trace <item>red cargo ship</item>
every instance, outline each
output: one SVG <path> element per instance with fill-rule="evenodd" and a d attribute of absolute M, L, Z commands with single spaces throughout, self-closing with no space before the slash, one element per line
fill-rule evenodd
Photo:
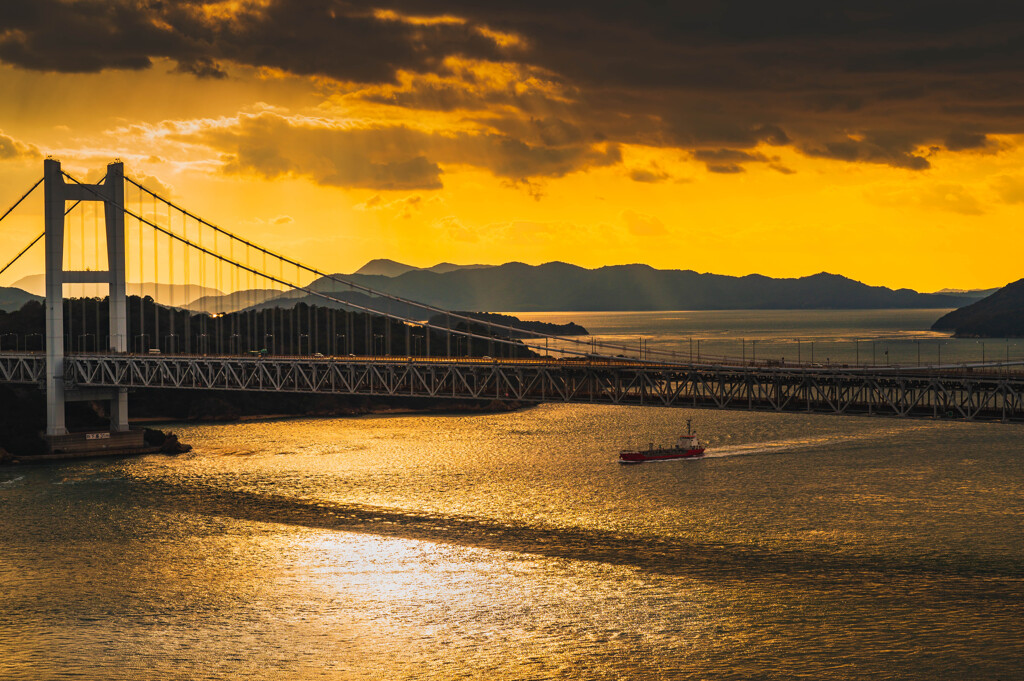
<path fill-rule="evenodd" d="M 628 464 L 675 459 L 699 458 L 704 456 L 705 448 L 691 429 L 691 421 L 687 420 L 687 433 L 680 436 L 675 446 L 654 448 L 652 443 L 647 450 L 633 450 L 625 449 L 620 451 L 619 462 L 623 464 Z"/>

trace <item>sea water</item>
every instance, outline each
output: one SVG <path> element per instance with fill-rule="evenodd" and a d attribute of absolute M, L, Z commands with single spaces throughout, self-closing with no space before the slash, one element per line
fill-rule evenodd
<path fill-rule="evenodd" d="M 465 679 L 1019 678 L 1024 660 L 1024 433 L 1020 426 L 864 417 L 553 404 L 502 414 L 397 415 L 172 426 L 196 450 L 190 454 L 0 468 L 0 679 Z M 619 466 L 617 449 L 673 440 L 689 419 L 710 448 L 705 459 Z"/>

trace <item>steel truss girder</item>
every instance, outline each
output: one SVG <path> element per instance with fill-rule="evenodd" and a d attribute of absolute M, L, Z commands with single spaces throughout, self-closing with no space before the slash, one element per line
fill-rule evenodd
<path fill-rule="evenodd" d="M 1013 377 L 980 378 L 968 375 L 825 370 L 812 371 L 698 366 L 525 361 L 389 360 L 167 356 L 148 356 L 91 354 L 66 356 L 64 383 L 70 388 L 162 388 L 444 398 L 512 400 L 530 402 L 578 402 L 635 405 L 881 415 L 1015 421 L 1024 422 L 1024 379 Z M 0 353 L 0 383 L 41 385 L 45 378 L 45 357 L 36 353 Z"/>
<path fill-rule="evenodd" d="M 45 355 L 33 353 L 0 353 L 0 383 L 21 384 L 41 384 L 45 383 L 46 365 Z"/>

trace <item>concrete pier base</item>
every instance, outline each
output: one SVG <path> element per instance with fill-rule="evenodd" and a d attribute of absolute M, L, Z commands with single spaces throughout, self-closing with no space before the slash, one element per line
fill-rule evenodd
<path fill-rule="evenodd" d="M 47 456 L 64 455 L 68 458 L 91 456 L 99 456 L 109 454 L 124 454 L 159 449 L 146 446 L 144 439 L 144 430 L 129 430 L 128 431 L 71 433 L 46 436 L 48 448 Z"/>

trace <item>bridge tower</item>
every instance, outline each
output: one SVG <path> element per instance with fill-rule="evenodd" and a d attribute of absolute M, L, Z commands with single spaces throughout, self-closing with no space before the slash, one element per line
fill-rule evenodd
<path fill-rule="evenodd" d="M 82 390 L 66 389 L 64 382 L 64 317 L 63 284 L 85 283 L 109 285 L 109 352 L 123 352 L 127 351 L 127 318 L 124 201 L 124 171 L 122 162 L 109 163 L 105 178 L 100 184 L 90 185 L 65 182 L 59 161 L 47 158 L 44 162 L 45 222 L 46 355 L 47 436 L 52 440 L 68 434 L 65 424 L 65 405 L 67 401 L 108 399 L 110 403 L 110 430 L 115 433 L 128 432 L 127 392 L 123 389 L 97 390 Z M 108 265 L 105 271 L 77 271 L 64 269 L 65 215 L 68 201 L 104 201 L 104 218 Z"/>

